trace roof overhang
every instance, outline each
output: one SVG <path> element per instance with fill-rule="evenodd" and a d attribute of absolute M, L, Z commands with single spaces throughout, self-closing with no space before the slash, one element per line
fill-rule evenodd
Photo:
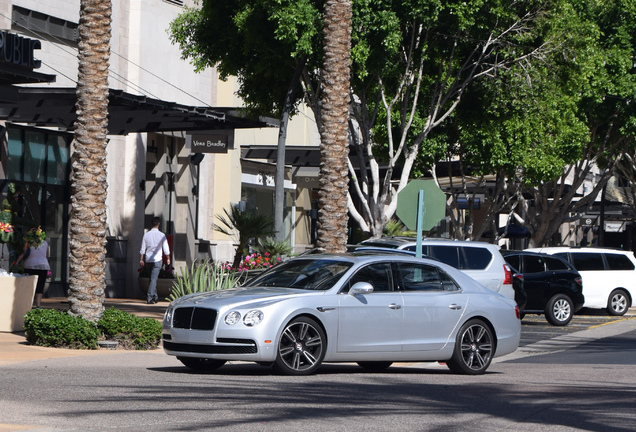
<path fill-rule="evenodd" d="M 253 120 L 242 117 L 237 108 L 205 107 L 189 106 L 128 93 L 121 90 L 110 89 L 109 96 L 108 130 L 110 135 L 123 135 L 136 132 L 156 132 L 209 130 L 270 127 L 274 125 L 273 121 Z M 49 88 L 8 86 L 0 88 L 0 91 L 8 96 L 0 98 L 0 119 L 16 123 L 39 127 L 53 127 L 62 130 L 73 131 L 76 118 L 76 88 Z"/>

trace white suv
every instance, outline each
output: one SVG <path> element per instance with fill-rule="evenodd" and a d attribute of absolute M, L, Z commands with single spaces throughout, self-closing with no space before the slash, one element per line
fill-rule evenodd
<path fill-rule="evenodd" d="M 530 251 L 538 251 L 561 257 L 570 262 L 580 272 L 583 283 L 583 292 L 585 299 L 583 307 L 601 309 L 606 309 L 609 314 L 619 316 L 625 314 L 631 305 L 636 292 L 636 258 L 633 252 L 613 249 L 599 248 L 554 247 L 526 249 Z"/>
<path fill-rule="evenodd" d="M 497 245 L 481 242 L 451 240 L 428 238 L 424 238 L 422 242 L 422 254 L 428 257 L 437 259 L 444 263 L 461 270 L 468 275 L 486 287 L 511 299 L 515 299 L 511 269 L 502 256 Z M 412 237 L 405 237 L 393 236 L 367 240 L 360 243 L 358 247 L 388 248 L 412 251 L 416 251 L 416 240 Z"/>

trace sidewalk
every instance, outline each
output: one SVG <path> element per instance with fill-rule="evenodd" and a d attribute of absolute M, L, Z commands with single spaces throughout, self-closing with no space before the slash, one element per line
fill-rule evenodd
<path fill-rule="evenodd" d="M 121 350 L 100 349 L 96 350 L 79 350 L 60 348 L 41 347 L 28 344 L 23 333 L 0 332 L 0 366 L 14 363 L 51 358 L 69 357 L 122 352 Z M 147 304 L 145 300 L 137 299 L 105 299 L 104 305 L 105 309 L 112 307 L 142 317 L 148 317 L 161 320 L 169 302 L 161 301 L 156 304 Z M 69 310 L 68 298 L 53 298 L 51 299 L 42 299 L 42 308 L 52 309 Z"/>

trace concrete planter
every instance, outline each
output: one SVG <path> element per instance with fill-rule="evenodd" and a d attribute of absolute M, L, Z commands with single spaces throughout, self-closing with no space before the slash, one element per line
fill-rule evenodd
<path fill-rule="evenodd" d="M 157 280 L 157 294 L 160 299 L 165 299 L 170 296 L 173 284 L 176 279 L 161 278 Z M 149 278 L 139 277 L 139 287 L 146 297 L 147 296 L 150 280 Z"/>
<path fill-rule="evenodd" d="M 37 276 L 9 276 L 5 277 L 0 277 L 0 332 L 19 332 L 24 330 L 24 319 L 25 315 L 32 307 L 37 281 Z"/>

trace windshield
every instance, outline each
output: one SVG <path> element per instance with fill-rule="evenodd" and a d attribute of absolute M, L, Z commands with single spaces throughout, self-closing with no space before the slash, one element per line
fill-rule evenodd
<path fill-rule="evenodd" d="M 340 278 L 353 264 L 345 261 L 321 259 L 296 259 L 280 264 L 251 281 L 245 286 L 261 286 L 282 287 L 309 290 L 326 290 L 332 287 Z"/>

